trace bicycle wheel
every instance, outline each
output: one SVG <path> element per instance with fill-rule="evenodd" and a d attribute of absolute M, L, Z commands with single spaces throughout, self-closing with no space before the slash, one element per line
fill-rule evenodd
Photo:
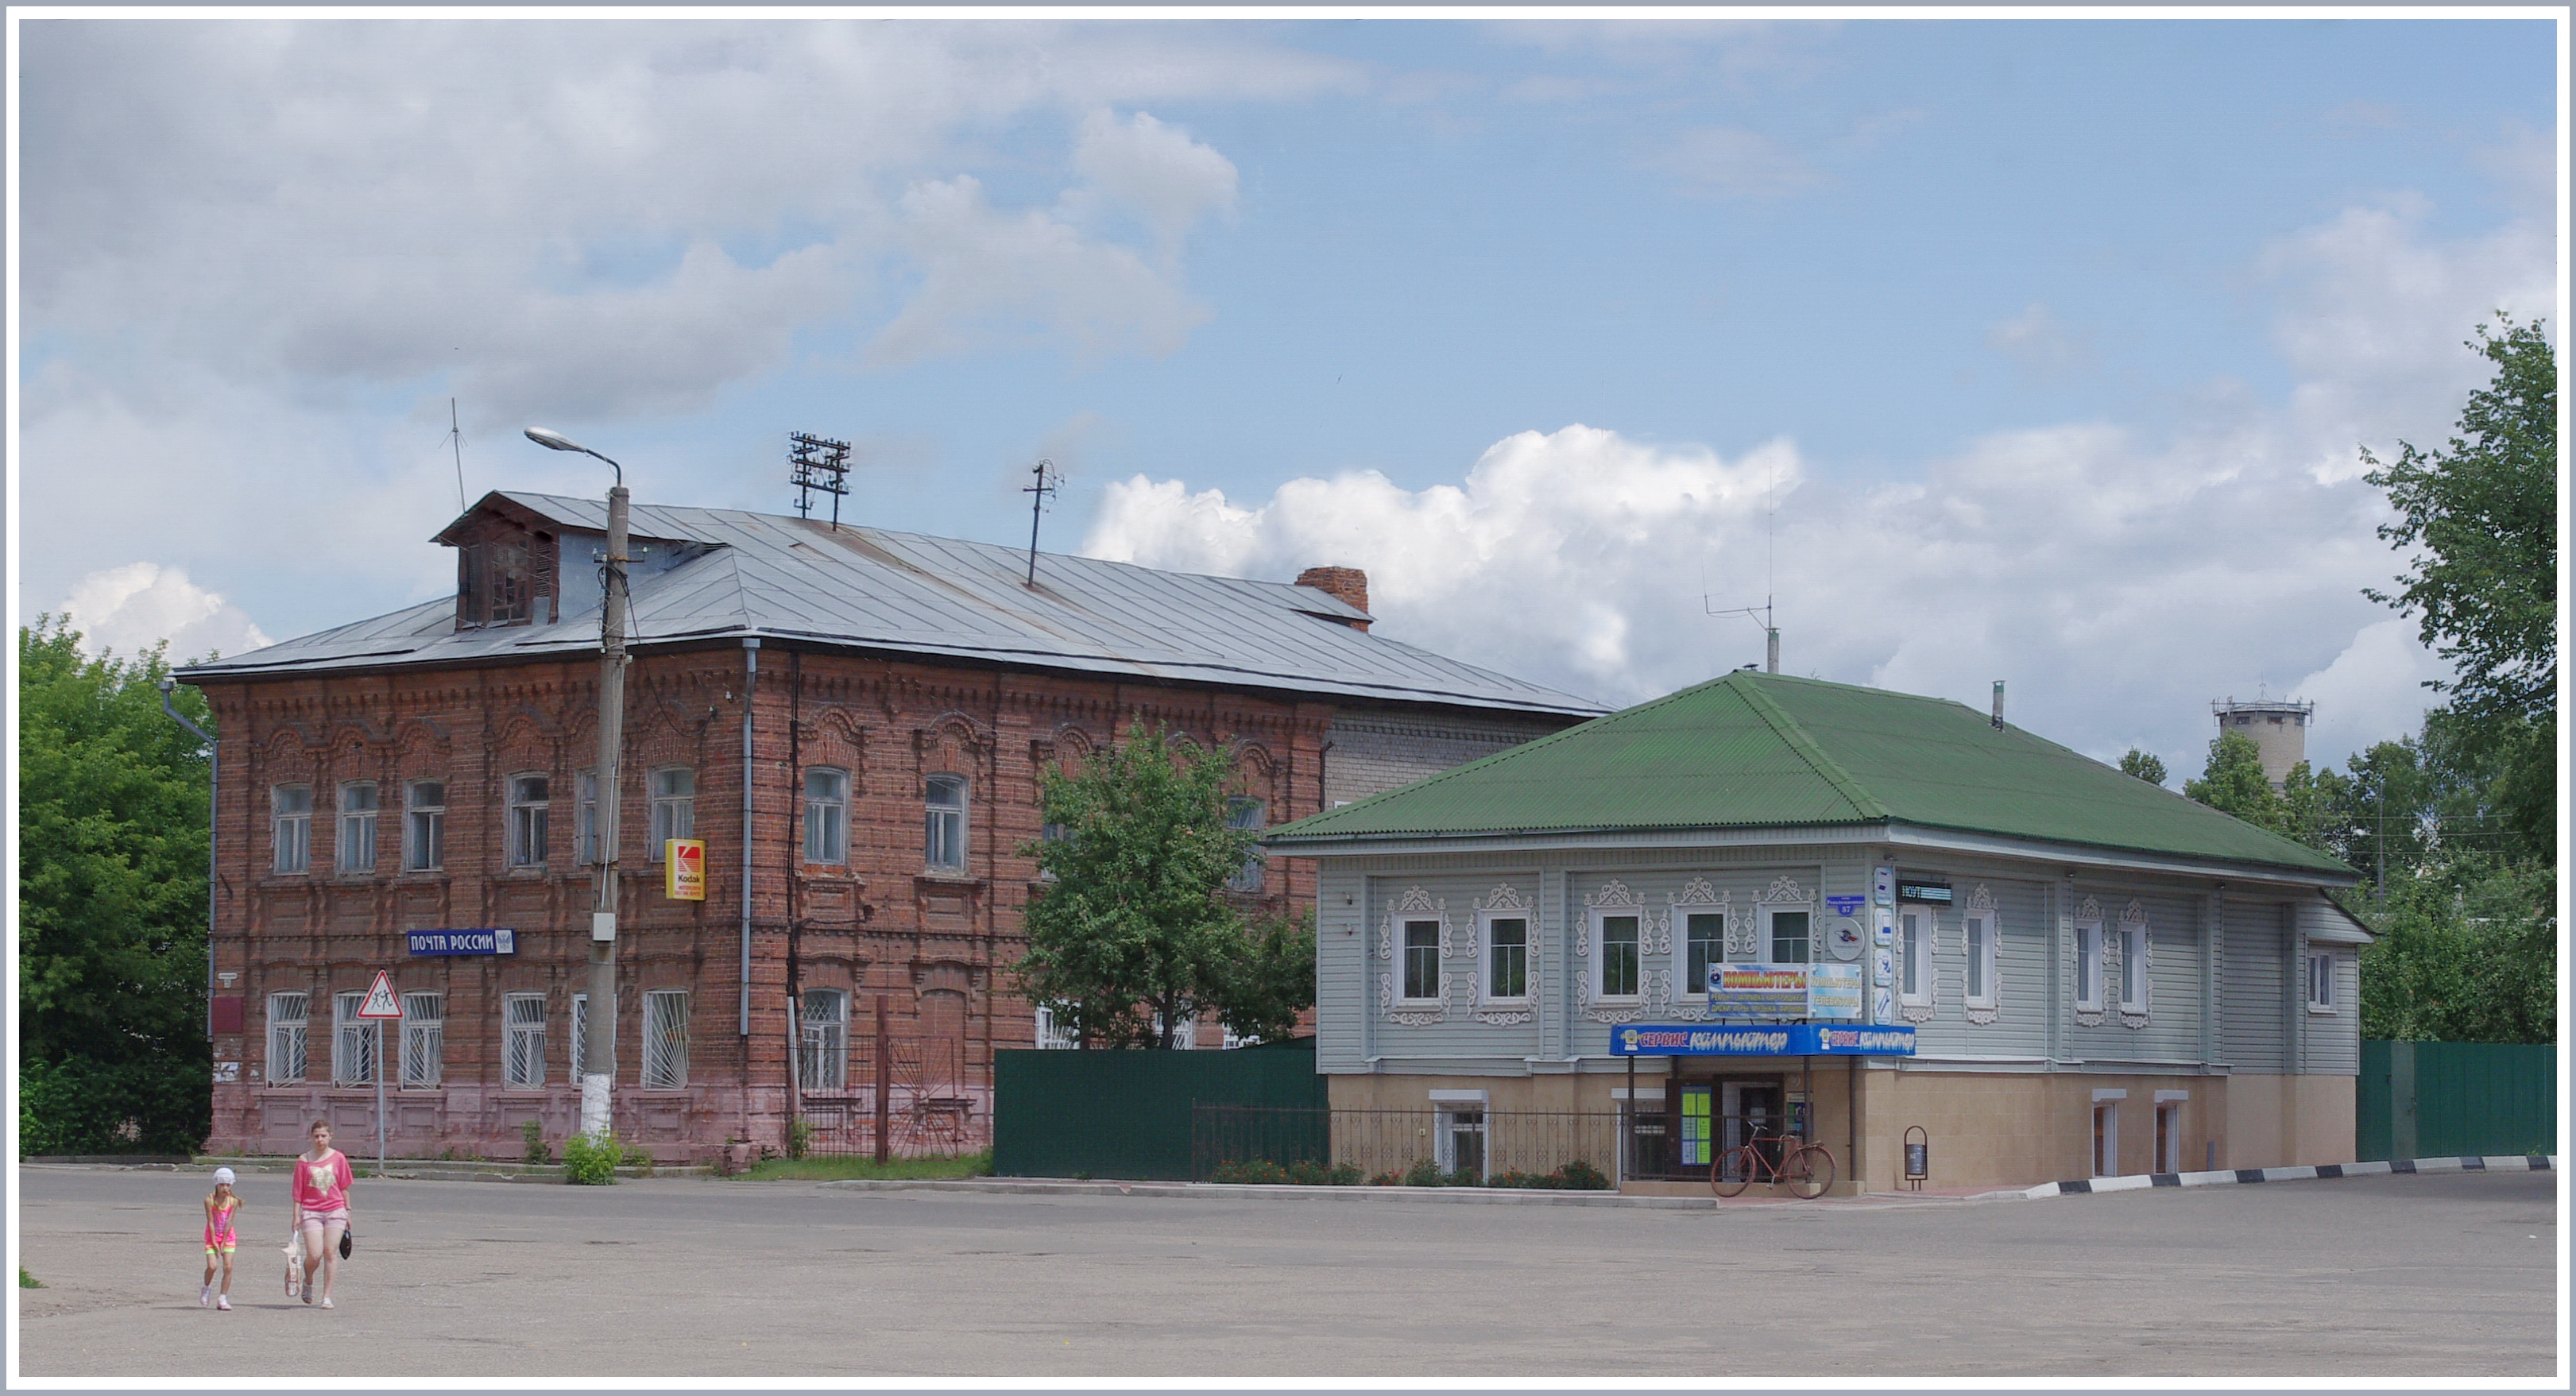
<path fill-rule="evenodd" d="M 1749 1148 L 1741 1148 L 1720 1154 L 1711 1171 L 1711 1184 L 1713 1192 L 1720 1198 L 1730 1198 L 1741 1194 L 1750 1184 L 1757 1161 Z M 1734 1176 L 1729 1176 L 1730 1165 L 1734 1166 Z"/>
<path fill-rule="evenodd" d="M 1786 1163 L 1782 1180 L 1797 1197 L 1810 1200 L 1820 1197 L 1832 1186 L 1836 1176 L 1836 1163 L 1830 1151 L 1820 1145 L 1809 1145 L 1798 1149 Z"/>

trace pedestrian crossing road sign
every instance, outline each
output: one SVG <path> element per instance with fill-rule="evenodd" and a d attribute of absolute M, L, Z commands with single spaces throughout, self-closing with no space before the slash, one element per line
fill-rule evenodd
<path fill-rule="evenodd" d="M 362 1019 L 400 1019 L 401 1011 L 388 971 L 379 970 L 356 1016 Z"/>

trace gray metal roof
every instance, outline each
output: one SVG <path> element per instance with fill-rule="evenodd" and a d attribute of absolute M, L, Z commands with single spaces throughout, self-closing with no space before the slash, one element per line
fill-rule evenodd
<path fill-rule="evenodd" d="M 1335 618 L 1368 619 L 1366 613 L 1316 589 L 1291 584 L 1181 573 L 1061 554 L 1038 554 L 1036 589 L 1026 586 L 1027 553 L 1010 547 L 740 511 L 639 505 L 630 512 L 634 536 L 710 545 L 662 570 L 640 565 L 630 575 L 630 636 L 640 646 L 755 636 L 879 652 L 956 658 L 1149 680 L 1216 684 L 1375 701 L 1440 704 L 1588 717 L 1607 711 L 1602 705 L 1351 628 Z M 450 597 L 178 671 L 190 683 L 355 668 L 503 661 L 596 651 L 600 615 L 595 600 L 550 624 L 455 631 Z M 497 497 L 574 532 L 564 537 L 566 582 L 574 587 L 582 533 L 605 532 L 604 501 L 504 491 Z"/>

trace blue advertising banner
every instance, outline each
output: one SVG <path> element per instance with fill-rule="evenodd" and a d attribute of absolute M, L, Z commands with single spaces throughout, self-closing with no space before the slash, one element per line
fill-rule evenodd
<path fill-rule="evenodd" d="M 515 954 L 515 930 L 507 928 L 453 929 L 415 930 L 407 932 L 410 954 L 416 956 Z"/>
<path fill-rule="evenodd" d="M 1910 1025 L 1844 1026 L 1828 1024 L 1788 1024 L 1764 1026 L 1715 1026 L 1680 1024 L 1647 1024 L 1612 1028 L 1611 1051 L 1616 1056 L 1790 1056 L 1823 1055 L 1912 1056 L 1916 1049 L 1916 1029 Z"/>

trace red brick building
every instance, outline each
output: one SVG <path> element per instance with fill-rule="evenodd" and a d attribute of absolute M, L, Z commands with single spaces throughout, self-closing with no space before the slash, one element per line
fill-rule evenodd
<path fill-rule="evenodd" d="M 1293 584 L 1198 576 L 1042 553 L 1030 586 L 1025 553 L 1000 547 L 734 511 L 638 507 L 622 789 L 616 1128 L 666 1159 L 705 1158 L 731 1138 L 779 1145 L 791 1119 L 850 1144 L 873 1140 L 877 1004 L 885 1006 L 896 1147 L 947 1151 L 985 1138 L 993 1049 L 1038 1043 L 1041 1025 L 1010 979 L 1035 878 L 1039 772 L 1150 722 L 1240 751 L 1243 820 L 1282 823 L 1597 715 L 1598 706 L 1370 634 L 1363 575 L 1317 568 Z M 574 1041 L 586 1022 L 602 503 L 496 492 L 436 536 L 458 553 L 457 595 L 185 671 L 219 721 L 213 1150 L 287 1151 L 318 1116 L 355 1138 L 373 1135 L 377 1073 L 388 1082 L 393 1149 L 407 1155 L 518 1156 L 528 1121 L 555 1147 L 577 1120 Z M 1312 870 L 1284 859 L 1248 870 L 1233 892 L 1248 906 L 1311 906 Z M 703 902 L 664 897 L 659 850 L 670 836 L 705 840 L 709 885 Z M 373 1028 L 352 1016 L 376 970 L 391 970 L 405 1018 Z M 485 953 L 423 954 L 411 931 L 502 930 Z"/>

